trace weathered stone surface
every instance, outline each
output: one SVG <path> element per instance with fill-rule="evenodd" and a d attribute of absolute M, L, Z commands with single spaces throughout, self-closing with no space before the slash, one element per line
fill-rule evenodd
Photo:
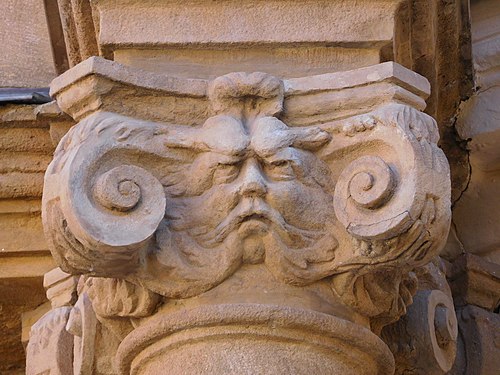
<path fill-rule="evenodd" d="M 4 374 L 20 374 L 24 373 L 25 363 L 25 358 L 23 345 L 21 340 L 22 328 L 21 315 L 25 312 L 32 310 L 46 301 L 40 277 L 29 277 L 29 274 L 23 274 L 24 268 L 20 267 L 18 277 L 14 278 L 10 278 L 4 277 L 3 270 L 0 270 L 0 294 L 1 298 L 0 303 L 0 359 L 0 373 Z M 4 258 L 0 258 L 0 266 L 4 262 Z M 30 267 L 29 263 L 26 267 Z"/>
<path fill-rule="evenodd" d="M 36 106 L 32 105 L 19 106 L 9 105 L 0 107 L 0 199 L 13 198 L 41 198 L 44 172 L 51 158 L 54 148 L 49 135 L 49 124 L 43 121 L 38 121 L 34 111 Z"/>
<path fill-rule="evenodd" d="M 38 321 L 34 322 L 28 327 L 29 322 L 25 318 L 22 323 L 27 323 L 25 329 L 30 329 L 30 339 L 27 348 L 27 363 L 26 374 L 33 375 L 50 373 L 64 375 L 82 372 L 73 372 L 74 355 L 73 351 L 75 332 L 71 333 L 67 329 L 70 319 L 74 319 L 73 306 L 76 301 L 76 293 L 78 278 L 63 272 L 58 267 L 45 274 L 44 285 L 51 307 Z M 37 314 L 36 310 L 30 314 Z"/>
<path fill-rule="evenodd" d="M 51 48 L 51 43 L 45 14 L 43 1 L 31 0 L 21 2 L 14 0 L 5 0 L 0 3 L 0 39 L 2 43 L 0 47 L 0 87 L 47 87 L 56 74 Z"/>
<path fill-rule="evenodd" d="M 500 306 L 500 265 L 490 262 L 472 254 L 464 254 L 454 262 L 449 277 L 451 286 L 453 291 L 455 304 L 459 306 L 470 305 L 475 305 L 489 311 L 497 311 Z"/>
<path fill-rule="evenodd" d="M 0 298 L 2 302 L 2 322 L 0 352 L 0 373 L 12 374 L 22 372 L 24 367 L 24 350 L 21 344 L 21 339 L 26 343 L 30 326 L 43 307 L 36 307 L 46 301 L 45 293 L 42 286 L 43 275 L 56 266 L 50 254 L 43 233 L 41 217 L 41 204 L 40 200 L 43 187 L 43 174 L 52 157 L 55 146 L 50 136 L 50 123 L 42 116 L 37 115 L 37 107 L 33 105 L 5 105 L 0 108 L 0 284 L 9 286 L 0 288 Z M 54 123 L 59 123 L 58 118 L 53 118 Z M 21 321 L 23 326 L 23 332 L 21 338 Z"/>
<path fill-rule="evenodd" d="M 204 48 L 195 48 L 191 49 L 171 47 L 159 50 L 137 49 L 121 49 L 114 52 L 113 60 L 125 65 L 172 76 L 190 78 L 212 79 L 218 76 L 229 73 L 236 68 L 247 71 L 260 71 L 283 77 L 300 77 L 317 74 L 321 74 L 358 68 L 380 63 L 380 50 L 375 46 L 371 48 L 350 48 L 330 46 L 312 45 L 301 47 L 284 43 L 283 45 L 271 46 L 250 46 L 228 47 L 224 49 Z"/>
<path fill-rule="evenodd" d="M 79 277 L 68 274 L 64 272 L 59 268 L 56 268 L 44 275 L 44 281 L 43 285 L 47 292 L 47 298 L 50 300 L 52 308 L 56 308 L 64 306 L 71 306 L 75 304 L 77 297 L 77 286 Z"/>
<path fill-rule="evenodd" d="M 73 373 L 71 368 L 73 361 L 71 349 L 72 349 L 73 336 L 66 330 L 66 326 L 71 308 L 69 307 L 60 307 L 50 311 L 31 327 L 30 338 L 27 349 L 27 360 L 26 375 L 56 374 L 60 375 Z"/>
<path fill-rule="evenodd" d="M 498 313 L 493 313 L 472 305 L 461 308 L 457 312 L 459 323 L 461 352 L 459 356 L 460 360 L 456 364 L 450 372 L 450 375 L 466 375 L 470 374 L 487 375 L 492 375 L 497 374 L 500 367 L 500 358 L 498 355 L 500 348 L 500 317 Z"/>
<path fill-rule="evenodd" d="M 22 313 L 21 317 L 22 325 L 22 332 L 21 341 L 24 347 L 26 347 L 30 338 L 30 334 L 32 326 L 48 312 L 51 310 L 51 305 L 49 302 L 45 302 L 33 310 Z"/>
<path fill-rule="evenodd" d="M 498 145 L 500 138 L 500 113 L 498 103 L 500 95 L 500 66 L 499 62 L 500 50 L 500 8 L 496 1 L 480 1 L 471 3 L 472 33 L 472 50 L 476 82 L 476 89 L 474 95 L 462 104 L 457 123 L 457 130 L 460 137 L 467 142 L 467 148 L 469 156 L 471 175 L 460 199 L 454 207 L 454 221 L 456 225 L 458 238 L 467 252 L 481 256 L 491 262 L 500 263 L 498 211 L 500 204 L 500 197 L 498 193 L 498 186 L 500 159 L 500 153 Z"/>
<path fill-rule="evenodd" d="M 437 119 L 441 136 L 440 145 L 451 160 L 452 201 L 457 200 L 466 187 L 469 176 L 468 154 L 455 129 L 456 115 L 460 102 L 471 95 L 473 85 L 470 40 L 469 9 L 464 1 L 417 0 L 357 1 L 336 0 L 296 1 L 292 3 L 248 1 L 242 7 L 238 2 L 230 1 L 219 3 L 201 1 L 185 2 L 181 5 L 168 1 L 160 4 L 154 1 L 79 1 L 77 6 L 68 0 L 64 0 L 62 13 L 69 47 L 68 53 L 74 57 L 73 65 L 89 56 L 86 45 L 99 50 L 99 55 L 130 66 L 179 77 L 211 79 L 233 71 L 261 71 L 283 78 L 297 77 L 352 69 L 386 61 L 394 61 L 426 77 L 434 88 L 427 100 L 427 113 Z M 82 15 L 82 8 L 88 9 L 87 15 Z"/>
<path fill-rule="evenodd" d="M 62 110 L 78 120 L 98 110 L 114 112 L 142 119 L 175 123 L 180 122 L 187 125 L 201 125 L 209 114 L 209 104 L 206 94 L 208 87 L 208 81 L 199 79 L 180 79 L 124 66 L 101 58 L 90 58 L 56 79 L 51 86 L 51 95 L 58 98 L 58 103 Z M 425 99 L 431 90 L 426 80 L 394 63 L 388 62 L 369 68 L 364 68 L 345 73 L 336 73 L 286 80 L 284 95 L 287 99 L 283 116 L 290 125 L 307 125 L 316 121 L 324 122 L 364 113 L 384 103 L 398 102 L 408 104 L 419 109 L 425 108 Z M 76 88 L 71 83 L 81 79 L 81 84 Z M 144 101 L 148 102 L 148 106 L 143 105 Z M 369 82 L 372 86 L 364 87 Z M 121 88 L 112 90 L 116 86 Z"/>
<path fill-rule="evenodd" d="M 171 374 L 198 373 L 208 374 L 215 373 L 229 374 L 236 372 L 244 374 L 262 373 L 277 374 L 281 373 L 300 374 L 311 372 L 321 374 L 389 374 L 394 370 L 391 355 L 381 340 L 366 329 L 330 315 L 304 310 L 258 304 L 206 305 L 206 306 L 169 315 L 161 315 L 144 326 L 132 332 L 120 346 L 116 360 L 120 374 L 157 374 L 167 365 Z"/>
<path fill-rule="evenodd" d="M 62 138 L 46 174 L 42 207 L 45 230 L 53 255 L 65 271 L 87 275 L 72 313 L 78 323 L 84 310 L 100 323 L 85 330 L 73 322 L 66 327 L 75 337 L 75 366 L 88 370 L 97 364 L 100 353 L 91 351 L 102 326 L 121 340 L 121 345 L 102 350 L 113 357 L 115 351 L 117 372 L 154 373 L 168 365 L 173 373 L 184 373 L 186 358 L 202 352 L 211 359 L 191 362 L 190 372 L 232 373 L 232 365 L 244 372 L 281 371 L 285 363 L 293 374 L 307 371 L 376 374 L 392 373 L 393 365 L 387 346 L 373 334 L 403 315 L 415 291 L 415 277 L 411 271 L 436 255 L 447 236 L 450 210 L 450 186 L 448 165 L 437 145 L 438 136 L 435 121 L 421 112 L 430 88 L 425 79 L 392 62 L 352 71 L 284 80 L 265 73 L 230 73 L 210 81 L 167 77 L 92 57 L 55 80 L 51 90 L 60 107 L 80 122 Z M 157 98 L 157 108 L 169 103 L 161 112 L 136 110 L 150 97 Z M 129 100 L 119 99 L 125 91 L 138 93 Z M 236 358 L 227 357 L 227 346 L 233 347 Z M 296 347 L 299 337 L 305 340 L 305 347 Z M 329 348 L 331 355 L 325 356 L 322 348 Z M 214 340 L 225 332 L 229 338 Z M 366 355 L 366 362 L 354 361 Z"/>
<path fill-rule="evenodd" d="M 42 107 L 0 107 L 0 282 L 37 278 L 53 265 L 41 236 L 40 205 L 43 174 L 60 139 L 55 174 L 69 174 L 52 184 L 59 189 L 76 181 L 78 194 L 69 188 L 54 198 L 66 203 L 60 211 L 47 214 L 65 218 L 52 225 L 63 229 L 50 241 L 74 252 L 63 253 L 73 272 L 85 273 L 76 292 L 76 277 L 53 271 L 45 281 L 54 309 L 39 327 L 59 322 L 58 334 L 72 333 L 61 353 L 71 354 L 61 361 L 57 344 L 51 344 L 31 373 L 50 371 L 43 359 L 50 358 L 51 371 L 115 374 L 114 361 L 125 371 L 161 373 L 169 362 L 173 373 L 208 371 L 222 373 L 239 365 L 238 372 L 294 372 L 391 373 L 392 361 L 385 345 L 373 335 L 407 311 L 393 342 L 387 342 L 395 357 L 396 373 L 442 374 L 454 357 L 455 340 L 450 292 L 441 270 L 422 267 L 438 250 L 445 238 L 446 207 L 439 205 L 447 186 L 436 187 L 447 173 L 435 145 L 438 140 L 434 122 L 419 112 L 424 110 L 438 121 L 440 145 L 450 161 L 455 220 L 444 255 L 452 263 L 448 268 L 462 325 L 456 364 L 451 373 L 489 374 L 497 369 L 494 331 L 497 305 L 497 204 L 498 137 L 495 124 L 498 72 L 498 7 L 493 0 L 471 1 L 472 29 L 468 17 L 469 2 L 457 0 L 307 1 L 214 1 L 62 0 L 44 2 L 57 72 L 84 61 L 52 85 L 60 107 L 80 123 L 63 139 L 74 122 L 54 102 Z M 30 66 L 43 59 L 50 47 L 36 57 L 16 51 L 38 26 L 19 36 L 8 18 L 5 59 L 16 60 L 1 71 L 20 73 L 29 81 L 43 80 L 45 69 L 23 71 L 29 56 Z M 457 111 L 459 102 L 471 95 L 470 28 L 477 90 Z M 19 315 L 27 306 L 6 307 L 10 326 L 19 327 Z M 32 321 L 47 305 L 23 314 L 23 340 Z M 65 328 L 56 315 L 63 305 L 72 317 Z M 262 75 L 230 74 L 236 71 L 262 71 Z M 394 61 L 426 77 L 427 81 L 396 64 L 383 61 Z M 97 54 L 116 62 L 99 59 L 83 60 Z M 337 361 L 340 356 L 347 360 L 347 369 Z M 242 193 L 244 184 L 253 186 L 249 193 Z M 484 259 L 460 255 L 469 251 Z M 30 21 L 37 25 L 42 11 Z M 91 204 L 78 206 L 84 196 Z M 7 18 L 14 8 L 7 2 Z M 280 160 L 288 152 L 294 160 Z M 474 309 L 471 303 L 491 311 Z M 354 363 L 346 358 L 358 354 Z"/>
<path fill-rule="evenodd" d="M 26 255 L 30 252 L 37 253 L 32 255 L 38 256 L 47 255 L 47 247 L 45 243 L 40 215 L 40 202 L 43 186 L 43 175 L 52 157 L 54 146 L 49 133 L 50 123 L 36 114 L 37 107 L 33 105 L 8 105 L 0 107 L 0 242 L 1 256 L 19 254 Z M 6 270 L 12 262 L 4 261 L 0 266 L 4 271 L 5 277 L 15 271 Z M 40 277 L 53 266 L 52 262 L 49 268 L 45 268 L 36 275 Z M 33 275 L 34 269 L 30 269 L 25 273 Z M 19 266 L 23 264 L 19 257 Z"/>
<path fill-rule="evenodd" d="M 163 2 L 130 0 L 93 2 L 64 0 L 59 2 L 70 59 L 74 65 L 90 56 L 89 51 L 127 65 L 179 77 L 211 79 L 233 71 L 262 71 L 283 78 L 297 77 L 351 69 L 386 61 L 394 61 L 426 77 L 434 88 L 428 100 L 426 112 L 437 119 L 441 137 L 440 145 L 451 160 L 452 201 L 457 200 L 466 187 L 469 176 L 468 154 L 455 129 L 456 115 L 460 102 L 471 95 L 473 86 L 470 39 L 469 6 L 465 1 L 418 0 L 356 1 L 340 0 L 295 1 L 289 4 L 278 1 L 246 1 L 243 6 L 233 0 L 224 2 L 190 1 L 180 5 L 170 1 Z"/>
<path fill-rule="evenodd" d="M 97 5 L 102 25 L 99 41 L 103 48 L 127 43 L 143 47 L 155 44 L 203 44 L 273 42 L 325 42 L 350 43 L 362 40 L 375 42 L 389 40 L 392 36 L 392 27 L 395 10 L 400 0 L 377 2 L 363 1 L 353 4 L 343 0 L 331 1 L 321 1 L 285 3 L 278 1 L 271 1 L 264 3 L 256 1 L 248 1 L 243 8 L 235 1 L 223 3 L 188 2 L 182 5 L 174 2 L 169 2 L 159 7 L 155 1 L 100 1 Z M 148 28 L 149 32 L 138 32 L 146 19 L 149 23 Z M 314 27 L 303 27 L 318 19 L 323 20 Z M 172 23 L 162 22 L 164 18 L 173 19 Z M 346 14 L 344 18 L 337 17 L 342 13 Z M 350 12 L 342 12 L 348 8 Z"/>
<path fill-rule="evenodd" d="M 63 31 L 69 65 L 72 66 L 93 55 L 97 55 L 99 51 L 96 41 L 96 33 L 100 28 L 94 24 L 98 21 L 93 14 L 91 2 L 87 0 L 58 0 L 57 3 Z"/>
<path fill-rule="evenodd" d="M 416 375 L 447 374 L 455 362 L 457 346 L 458 325 L 453 304 L 453 298 L 444 273 L 444 263 L 437 257 L 434 261 L 425 266 L 415 270 L 418 281 L 418 290 L 413 299 L 413 303 L 408 307 L 406 315 L 397 322 L 383 328 L 382 337 L 389 347 L 394 355 L 396 364 L 396 374 L 407 375 L 412 374 Z"/>

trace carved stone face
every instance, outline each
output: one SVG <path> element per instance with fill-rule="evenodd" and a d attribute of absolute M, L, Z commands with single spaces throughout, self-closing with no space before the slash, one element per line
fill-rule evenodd
<path fill-rule="evenodd" d="M 219 114 L 209 119 L 203 127 L 209 131 L 210 139 L 205 139 L 206 151 L 199 152 L 189 167 L 183 172 L 179 182 L 166 189 L 173 195 L 167 203 L 167 214 L 170 229 L 192 238 L 198 246 L 208 249 L 223 245 L 239 248 L 246 262 L 261 262 L 267 247 L 284 246 L 293 249 L 311 248 L 326 234 L 326 226 L 333 221 L 332 183 L 329 168 L 310 151 L 327 142 L 328 135 L 318 129 L 291 129 L 275 117 L 262 117 L 245 125 L 241 120 Z"/>
<path fill-rule="evenodd" d="M 104 61 L 101 74 L 96 60 L 79 67 L 75 89 L 63 85 L 57 102 L 84 119 L 63 138 L 46 173 L 42 211 L 45 229 L 51 251 L 64 269 L 74 273 L 123 279 L 168 298 L 187 298 L 205 293 L 239 271 L 242 263 L 265 263 L 265 267 L 246 267 L 229 282 L 231 293 L 247 269 L 269 272 L 271 280 L 302 287 L 323 279 L 322 287 L 349 307 L 383 324 L 402 314 L 411 298 L 409 271 L 435 256 L 446 238 L 450 218 L 449 171 L 444 153 L 437 147 L 438 133 L 435 121 L 407 103 L 426 103 L 419 96 L 427 85 L 411 86 L 414 75 L 392 65 L 361 73 L 282 80 L 264 73 L 229 73 L 210 82 L 160 78 L 167 87 L 150 94 L 168 105 L 158 117 L 162 122 L 145 121 L 117 114 L 115 110 L 156 118 L 155 110 L 144 103 L 131 105 L 108 86 L 117 84 L 129 73 L 105 78 L 118 64 Z M 87 68 L 91 83 L 81 76 Z M 137 77 L 129 82 L 132 86 L 142 81 Z M 90 92 L 102 82 L 104 89 Z M 141 95 L 150 88 L 139 86 Z M 118 100 L 100 100 L 103 95 Z"/>

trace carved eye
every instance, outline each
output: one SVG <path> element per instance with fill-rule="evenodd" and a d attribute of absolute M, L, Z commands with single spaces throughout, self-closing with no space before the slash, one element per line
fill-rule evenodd
<path fill-rule="evenodd" d="M 218 164 L 214 172 L 213 177 L 213 182 L 215 185 L 219 184 L 223 184 L 232 182 L 238 175 L 239 169 L 237 165 L 231 164 Z"/>
<path fill-rule="evenodd" d="M 295 174 L 293 168 L 293 162 L 289 160 L 279 160 L 272 162 L 266 166 L 266 173 L 270 178 L 278 180 L 289 180 L 295 178 Z"/>

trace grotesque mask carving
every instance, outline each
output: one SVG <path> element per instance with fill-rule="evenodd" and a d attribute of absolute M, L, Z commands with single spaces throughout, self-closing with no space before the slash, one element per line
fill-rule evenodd
<path fill-rule="evenodd" d="M 437 135 L 434 120 L 408 105 L 393 103 L 380 105 L 368 113 L 344 119 L 330 119 L 321 111 L 305 120 L 301 113 L 312 112 L 307 98 L 301 106 L 286 98 L 294 95 L 289 83 L 263 73 L 231 73 L 209 83 L 206 96 L 212 114 L 199 126 L 143 121 L 100 110 L 86 117 L 63 139 L 47 172 L 44 199 L 44 220 L 54 255 L 66 270 L 98 276 L 123 278 L 166 297 L 183 298 L 197 295 L 219 284 L 245 264 L 264 263 L 277 281 L 295 285 L 306 285 L 328 277 L 333 291 L 346 304 L 366 315 L 387 322 L 403 313 L 415 287 L 410 271 L 429 260 L 441 245 L 449 221 L 449 185 L 446 161 L 436 145 Z M 360 307 L 356 302 L 360 297 L 371 301 Z"/>

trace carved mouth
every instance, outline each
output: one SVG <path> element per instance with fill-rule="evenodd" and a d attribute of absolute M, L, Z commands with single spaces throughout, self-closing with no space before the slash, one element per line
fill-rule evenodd
<path fill-rule="evenodd" d="M 269 229 L 270 220 L 265 216 L 261 214 L 254 213 L 246 216 L 241 217 L 240 225 L 238 231 L 240 235 L 245 236 L 255 234 L 262 234 L 266 233 Z"/>
<path fill-rule="evenodd" d="M 265 221 L 268 222 L 269 220 L 267 217 L 261 214 L 254 213 L 247 216 L 242 217 L 240 224 L 241 223 L 242 223 L 253 220 Z"/>

